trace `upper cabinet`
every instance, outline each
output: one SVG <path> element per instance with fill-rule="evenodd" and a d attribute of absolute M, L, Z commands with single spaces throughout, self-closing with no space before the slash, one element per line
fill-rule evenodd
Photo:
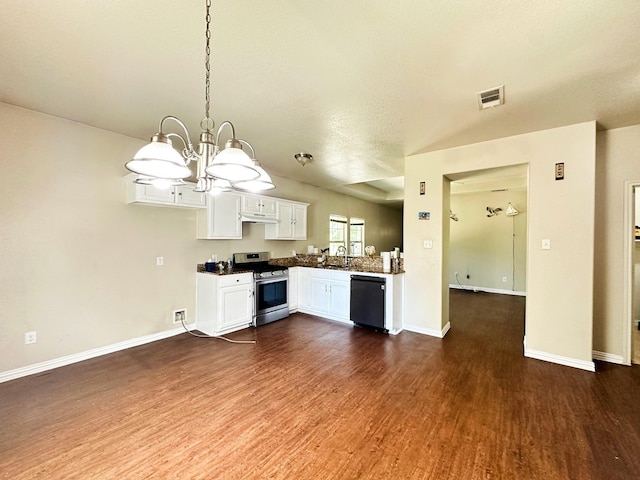
<path fill-rule="evenodd" d="M 242 222 L 264 223 L 266 240 L 307 240 L 307 203 L 298 202 L 248 193 L 233 191 L 212 195 L 194 192 L 195 185 L 190 183 L 177 187 L 162 189 L 149 185 L 142 185 L 134 183 L 137 174 L 130 174 L 125 177 L 127 192 L 127 202 L 199 209 L 197 215 L 197 239 L 242 239 Z"/>
<path fill-rule="evenodd" d="M 276 218 L 277 213 L 276 208 L 276 200 L 272 198 L 260 196 L 259 195 L 243 194 L 242 197 L 242 213 L 268 218 Z"/>
<path fill-rule="evenodd" d="M 309 204 L 284 200 L 277 200 L 276 205 L 278 222 L 274 224 L 269 224 L 265 225 L 265 239 L 274 240 L 306 240 L 307 236 L 307 208 Z"/>
<path fill-rule="evenodd" d="M 242 233 L 241 211 L 242 199 L 242 195 L 234 192 L 229 192 L 210 196 L 206 210 L 199 211 L 197 219 L 197 239 L 242 239 Z"/>
<path fill-rule="evenodd" d="M 308 204 L 250 194 L 234 192 L 227 192 L 210 196 L 206 210 L 198 211 L 197 239 L 242 239 L 242 224 L 243 220 L 261 223 L 261 217 L 274 223 L 265 223 L 265 239 L 288 240 L 306 240 L 307 228 L 307 210 Z"/>
<path fill-rule="evenodd" d="M 188 183 L 182 186 L 165 188 L 159 188 L 152 185 L 143 185 L 134 183 L 137 174 L 130 174 L 125 177 L 128 203 L 137 203 L 155 205 L 178 207 L 195 208 L 206 208 L 206 194 L 193 191 L 195 184 Z"/>

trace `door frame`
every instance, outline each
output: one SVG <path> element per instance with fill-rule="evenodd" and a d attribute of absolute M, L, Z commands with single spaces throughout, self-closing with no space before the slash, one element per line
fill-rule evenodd
<path fill-rule="evenodd" d="M 635 267 L 634 262 L 635 238 L 634 232 L 635 224 L 635 188 L 640 189 L 640 181 L 625 181 L 624 194 L 624 206 L 623 210 L 624 220 L 624 284 L 624 300 L 623 317 L 622 340 L 622 350 L 623 364 L 627 365 L 631 365 L 632 353 L 633 308 L 634 284 L 634 271 Z"/>

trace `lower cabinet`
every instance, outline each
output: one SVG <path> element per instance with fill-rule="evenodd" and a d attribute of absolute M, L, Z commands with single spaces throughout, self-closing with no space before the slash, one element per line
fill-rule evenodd
<path fill-rule="evenodd" d="M 298 291 L 298 278 L 299 268 L 290 268 L 288 273 L 289 275 L 287 285 L 288 290 L 287 292 L 288 306 L 290 314 L 298 310 L 298 300 L 299 296 Z"/>
<path fill-rule="evenodd" d="M 343 320 L 350 321 L 350 273 L 332 271 L 330 278 L 330 288 L 329 313 L 332 318 Z"/>
<path fill-rule="evenodd" d="M 209 335 L 218 336 L 248 327 L 252 323 L 254 302 L 253 293 L 253 278 L 251 273 L 220 275 L 205 273 L 197 273 L 196 304 L 196 329 Z"/>
<path fill-rule="evenodd" d="M 298 273 L 298 310 L 303 312 L 321 316 L 335 320 L 350 322 L 350 273 L 323 269 L 301 267 Z"/>

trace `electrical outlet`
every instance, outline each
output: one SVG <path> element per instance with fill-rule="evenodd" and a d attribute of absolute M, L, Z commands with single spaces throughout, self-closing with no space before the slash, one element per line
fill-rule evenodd
<path fill-rule="evenodd" d="M 157 266 L 162 266 L 164 263 L 163 257 L 162 256 L 158 256 L 156 259 L 156 262 Z"/>
<path fill-rule="evenodd" d="M 508 282 L 508 278 L 507 276 L 503 276 L 502 279 L 503 282 L 506 283 Z"/>
<path fill-rule="evenodd" d="M 186 309 L 181 309 L 173 311 L 173 323 L 179 324 L 186 323 L 187 320 Z"/>
<path fill-rule="evenodd" d="M 37 336 L 36 331 L 32 331 L 30 332 L 26 332 L 25 335 L 25 344 L 33 344 L 37 342 Z"/>

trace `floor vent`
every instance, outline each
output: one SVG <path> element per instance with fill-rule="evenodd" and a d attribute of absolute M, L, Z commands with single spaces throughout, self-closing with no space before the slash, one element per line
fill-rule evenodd
<path fill-rule="evenodd" d="M 504 85 L 496 87 L 483 91 L 477 93 L 479 109 L 481 110 L 498 106 L 504 104 Z"/>

